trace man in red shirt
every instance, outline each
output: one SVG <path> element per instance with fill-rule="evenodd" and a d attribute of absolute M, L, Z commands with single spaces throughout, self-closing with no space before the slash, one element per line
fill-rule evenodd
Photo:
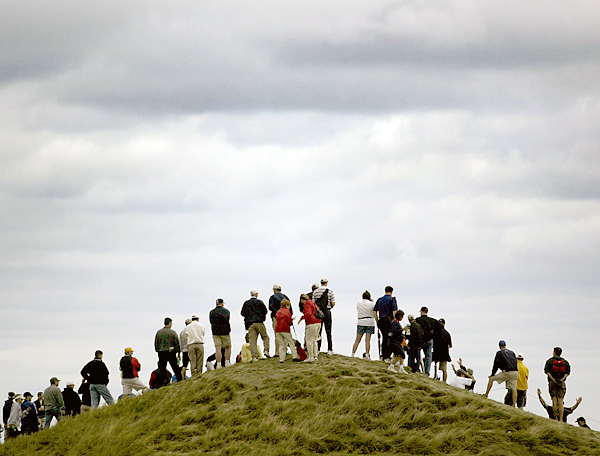
<path fill-rule="evenodd" d="M 123 387 L 123 395 L 126 396 L 132 395 L 134 390 L 141 390 L 143 394 L 147 391 L 147 387 L 140 379 L 138 374 L 141 369 L 141 365 L 137 359 L 132 356 L 134 351 L 130 346 L 124 349 L 125 354 L 120 361 L 120 367 L 122 378 L 121 382 Z"/>

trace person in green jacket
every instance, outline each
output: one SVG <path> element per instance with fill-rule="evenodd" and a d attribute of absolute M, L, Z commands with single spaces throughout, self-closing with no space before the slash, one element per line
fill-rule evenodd
<path fill-rule="evenodd" d="M 61 392 L 58 387 L 60 380 L 56 377 L 52 377 L 50 380 L 50 386 L 45 389 L 43 403 L 45 411 L 46 421 L 43 429 L 49 429 L 53 416 L 59 421 L 61 420 L 62 413 L 65 408 L 63 397 Z"/>

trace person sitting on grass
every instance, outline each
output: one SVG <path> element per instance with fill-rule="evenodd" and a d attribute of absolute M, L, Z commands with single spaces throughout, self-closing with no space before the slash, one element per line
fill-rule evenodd
<path fill-rule="evenodd" d="M 556 416 L 554 412 L 553 406 L 546 403 L 542 397 L 540 388 L 537 389 L 538 398 L 541 404 L 545 409 L 548 414 L 549 418 L 554 420 Z M 562 421 L 566 423 L 567 422 L 567 418 L 578 406 L 582 402 L 582 398 L 580 396 L 576 401 L 576 403 L 571 407 L 564 407 L 563 417 Z"/>
<path fill-rule="evenodd" d="M 462 389 L 468 390 L 468 388 L 473 382 L 473 378 L 466 371 L 462 369 L 455 370 L 456 376 L 454 379 L 449 382 L 449 385 Z"/>
<path fill-rule="evenodd" d="M 246 333 L 245 338 L 245 342 L 242 346 L 240 354 L 241 356 L 241 362 L 251 362 L 252 360 L 252 355 L 250 347 L 249 335 L 250 334 Z M 263 358 L 262 353 L 261 347 L 257 345 L 257 348 L 258 358 L 261 359 Z"/>
<path fill-rule="evenodd" d="M 474 372 L 472 368 L 467 368 L 463 363 L 462 358 L 459 358 L 458 362 L 459 366 L 459 368 L 466 372 L 471 379 L 473 380 L 470 386 L 465 386 L 465 389 L 472 391 L 474 391 L 474 387 L 476 382 L 476 380 L 474 377 Z M 455 374 L 457 373 L 457 369 L 455 367 L 452 363 L 452 367 Z"/>
<path fill-rule="evenodd" d="M 389 333 L 388 333 L 391 350 L 393 356 L 388 371 L 405 374 L 406 372 L 403 365 L 405 354 L 404 347 L 406 343 L 401 323 L 399 322 L 403 319 L 404 313 L 402 310 L 397 310 L 394 315 L 394 319 L 391 321 Z"/>
<path fill-rule="evenodd" d="M 586 423 L 586 421 L 584 417 L 578 417 L 576 421 L 579 426 L 585 428 L 590 429 L 590 428 Z"/>
<path fill-rule="evenodd" d="M 151 390 L 160 388 L 161 387 L 169 385 L 171 382 L 171 378 L 173 374 L 165 367 L 162 367 L 160 361 L 158 364 L 158 368 L 152 372 L 149 383 L 149 387 Z"/>

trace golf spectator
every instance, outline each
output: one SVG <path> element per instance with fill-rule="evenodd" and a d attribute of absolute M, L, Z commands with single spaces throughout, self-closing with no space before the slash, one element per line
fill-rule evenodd
<path fill-rule="evenodd" d="M 467 389 L 473 384 L 473 379 L 464 369 L 459 369 L 455 371 L 456 377 L 448 383 L 450 385 L 462 389 Z"/>
<path fill-rule="evenodd" d="M 89 382 L 85 379 L 83 379 L 81 384 L 78 389 L 78 393 L 81 397 L 82 401 L 81 412 L 84 413 L 92 409 L 91 402 L 91 397 L 90 386 Z"/>
<path fill-rule="evenodd" d="M 164 327 L 157 331 L 155 338 L 155 350 L 158 354 L 158 364 L 162 371 L 166 370 L 167 363 L 169 363 L 175 374 L 177 381 L 182 381 L 182 376 L 181 369 L 178 364 L 178 357 L 181 350 L 178 335 L 172 328 L 172 319 L 168 317 L 165 317 L 164 322 Z M 189 339 L 188 341 L 188 351 L 189 349 Z"/>
<path fill-rule="evenodd" d="M 239 356 L 240 356 L 240 362 L 250 362 L 253 360 L 252 356 L 252 352 L 250 346 L 250 342 L 249 335 L 247 332 L 245 335 L 245 342 L 242 346 Z M 258 345 L 257 347 L 257 354 L 259 359 L 263 358 L 261 349 Z"/>
<path fill-rule="evenodd" d="M 23 398 L 20 394 L 16 394 L 12 403 L 10 412 L 9 417 L 6 424 L 6 436 L 10 438 L 14 438 L 21 434 L 21 430 L 22 420 L 23 411 L 21 405 L 23 402 Z"/>
<path fill-rule="evenodd" d="M 390 326 L 389 338 L 391 350 L 393 357 L 388 368 L 389 371 L 405 374 L 406 372 L 403 365 L 405 356 L 404 347 L 406 344 L 402 326 L 399 322 L 403 319 L 404 313 L 402 310 L 398 310 L 395 314 Z"/>
<path fill-rule="evenodd" d="M 185 328 L 188 346 L 188 350 L 190 359 L 190 367 L 192 376 L 202 373 L 204 360 L 204 347 L 205 327 L 199 321 L 199 316 L 195 314 L 191 316 L 192 322 Z"/>
<path fill-rule="evenodd" d="M 390 360 L 392 351 L 389 337 L 391 324 L 394 318 L 394 312 L 398 311 L 396 298 L 392 296 L 393 292 L 393 286 L 385 286 L 385 295 L 379 298 L 376 302 L 374 309 L 378 315 L 377 324 L 382 336 L 382 343 L 380 357 L 383 360 Z"/>
<path fill-rule="evenodd" d="M 322 322 L 321 333 L 324 326 L 328 344 L 328 349 L 327 353 L 330 355 L 334 354 L 333 350 L 332 329 L 332 310 L 335 305 L 335 297 L 331 289 L 327 287 L 328 283 L 328 279 L 324 277 L 320 280 L 321 286 L 313 291 L 312 300 L 321 310 L 324 315 Z M 320 338 L 317 343 L 320 351 L 321 340 Z"/>
<path fill-rule="evenodd" d="M 318 343 L 317 341 L 322 322 L 316 315 L 316 304 L 304 293 L 301 297 L 303 312 L 301 319 L 305 321 L 305 337 L 308 356 L 305 362 L 314 362 L 318 361 Z"/>
<path fill-rule="evenodd" d="M 68 381 L 65 388 L 63 389 L 62 393 L 65 406 L 65 416 L 73 416 L 81 414 L 81 399 L 78 394 L 74 389 L 75 383 L 71 381 Z"/>
<path fill-rule="evenodd" d="M 459 358 L 458 362 L 459 364 L 459 368 L 461 369 L 469 375 L 467 376 L 473 380 L 470 386 L 466 387 L 466 389 L 473 391 L 475 386 L 476 380 L 474 377 L 474 372 L 472 368 L 467 368 L 463 363 L 462 358 Z M 452 367 L 455 374 L 457 373 L 457 370 L 453 364 L 452 363 Z"/>
<path fill-rule="evenodd" d="M 38 429 L 43 429 L 44 424 L 45 420 L 45 413 L 43 403 L 43 392 L 38 392 L 37 394 L 37 398 L 34 402 L 34 404 L 36 408 L 38 419 Z"/>
<path fill-rule="evenodd" d="M 291 302 L 287 299 L 283 299 L 281 302 L 281 306 L 276 315 L 275 335 L 277 343 L 276 344 L 279 348 L 279 362 L 284 364 L 286 357 L 288 346 L 292 352 L 293 361 L 300 361 L 298 354 L 295 348 L 295 342 L 290 333 L 290 329 L 293 324 L 293 321 L 291 313 Z"/>
<path fill-rule="evenodd" d="M 65 406 L 62 394 L 58 387 L 60 380 L 56 377 L 52 377 L 50 380 L 50 386 L 45 389 L 44 394 L 43 403 L 45 411 L 45 418 L 44 430 L 49 428 L 53 418 L 60 422 L 62 416 L 62 412 L 65 408 Z"/>
<path fill-rule="evenodd" d="M 33 397 L 30 392 L 26 392 L 23 394 L 24 400 L 21 406 L 22 410 L 21 429 L 22 434 L 29 434 L 39 431 L 39 426 L 38 413 L 36 408 L 34 402 L 32 402 Z"/>
<path fill-rule="evenodd" d="M 151 374 L 149 382 L 149 386 L 151 390 L 157 389 L 161 387 L 169 385 L 171 383 L 171 379 L 173 374 L 164 367 L 158 362 L 158 368 L 154 370 Z"/>
<path fill-rule="evenodd" d="M 568 361 L 561 357 L 562 353 L 562 349 L 556 346 L 553 350 L 553 356 L 546 361 L 544 371 L 548 378 L 548 385 L 552 403 L 555 419 L 562 421 L 564 410 L 564 399 L 566 392 L 566 380 L 569 375 L 571 370 Z"/>
<path fill-rule="evenodd" d="M 193 321 L 189 318 L 185 320 L 185 328 L 181 331 L 179 335 L 181 352 L 182 354 L 182 365 L 181 369 L 182 373 L 182 378 L 185 379 L 186 377 L 186 373 L 187 367 L 189 363 L 189 356 L 187 342 L 187 338 L 185 333 L 187 326 Z"/>
<path fill-rule="evenodd" d="M 231 365 L 230 360 L 232 347 L 231 340 L 230 312 L 224 307 L 225 303 L 221 297 L 216 300 L 216 306 L 209 314 L 209 321 L 211 325 L 211 331 L 215 348 L 216 360 L 217 369 L 224 365 L 226 367 Z"/>
<path fill-rule="evenodd" d="M 147 387 L 141 380 L 139 377 L 139 373 L 141 370 L 141 365 L 138 359 L 133 356 L 134 350 L 130 347 L 126 347 L 124 350 L 124 354 L 119 363 L 122 377 L 121 382 L 123 389 L 123 395 L 126 397 L 132 394 L 134 390 L 137 391 L 141 390 L 143 394 L 147 391 Z"/>
<path fill-rule="evenodd" d="M 556 416 L 552 405 L 546 403 L 542 397 L 540 388 L 537 389 L 538 398 L 541 404 L 547 412 L 550 419 L 554 420 Z M 567 417 L 574 412 L 574 411 L 582 401 L 582 397 L 578 397 L 576 403 L 571 407 L 564 407 L 563 413 L 563 417 L 562 421 L 566 423 L 567 421 Z"/>
<path fill-rule="evenodd" d="M 273 284 L 273 295 L 269 299 L 269 304 L 268 308 L 271 313 L 271 317 L 274 333 L 277 323 L 276 314 L 281 307 L 281 303 L 283 299 L 287 299 L 289 302 L 289 298 L 285 294 L 281 292 L 281 286 L 278 284 Z M 275 353 L 278 354 L 279 352 L 279 347 L 277 337 L 275 337 Z M 293 313 L 291 307 L 290 309 L 290 313 Z"/>
<path fill-rule="evenodd" d="M 450 348 L 452 348 L 452 342 L 450 333 L 445 328 L 445 320 L 442 318 L 438 320 L 437 330 L 434 332 L 433 339 L 433 353 L 432 358 L 433 362 L 437 363 L 437 367 L 442 371 L 442 380 L 447 383 L 447 363 L 451 361 L 449 353 Z"/>
<path fill-rule="evenodd" d="M 262 300 L 258 299 L 258 291 L 254 289 L 250 291 L 251 298 L 243 303 L 241 314 L 244 318 L 245 328 L 248 332 L 252 361 L 258 361 L 259 357 L 258 354 L 257 343 L 258 335 L 260 335 L 263 342 L 265 356 L 269 359 L 270 341 L 264 323 L 268 312 L 266 307 Z"/>
<path fill-rule="evenodd" d="M 420 353 L 423 347 L 423 330 L 412 314 L 408 314 L 408 319 L 409 323 L 405 329 L 406 336 L 408 340 L 408 366 L 412 372 L 419 372 L 421 363 Z"/>
<path fill-rule="evenodd" d="M 87 363 L 81 371 L 81 376 L 90 383 L 90 390 L 92 406 L 94 410 L 99 406 L 101 396 L 104 399 L 107 405 L 113 404 L 114 400 L 107 386 L 109 382 L 109 372 L 107 367 L 103 361 L 103 352 L 100 350 L 96 350 L 94 359 Z"/>
<path fill-rule="evenodd" d="M 518 369 L 516 356 L 513 351 L 506 348 L 506 342 L 503 340 L 499 340 L 499 350 L 496 354 L 492 370 L 485 394 L 487 398 L 495 380 L 498 384 L 505 382 L 507 390 L 512 390 L 512 404 L 516 405 L 517 399 L 517 391 Z M 496 373 L 499 369 L 501 372 L 497 374 Z"/>
<path fill-rule="evenodd" d="M 523 360 L 523 356 L 520 352 L 517 356 L 518 370 L 517 393 L 517 407 L 522 410 L 526 404 L 528 384 L 529 369 L 524 365 Z M 505 399 L 505 405 L 513 405 L 512 400 L 513 395 L 511 390 L 508 390 Z"/>
<path fill-rule="evenodd" d="M 364 358 L 370 360 L 371 337 L 375 332 L 375 328 L 377 319 L 377 315 L 374 309 L 374 303 L 368 290 L 362 294 L 362 299 L 358 301 L 356 306 L 357 310 L 357 332 L 355 341 L 352 350 L 352 357 L 354 357 L 364 334 L 365 337 L 365 350 Z"/>
<path fill-rule="evenodd" d="M 13 403 L 14 403 L 15 393 L 13 392 L 9 392 L 8 394 L 8 398 L 5 402 L 3 408 L 3 423 L 5 427 L 7 423 L 10 416 L 11 411 Z"/>
<path fill-rule="evenodd" d="M 590 429 L 588 425 L 587 426 L 586 421 L 584 417 L 578 417 L 576 421 L 579 426 L 585 428 Z"/>
<path fill-rule="evenodd" d="M 415 319 L 421 325 L 424 334 L 423 339 L 423 356 L 424 372 L 429 377 L 432 361 L 434 337 L 439 329 L 439 324 L 438 320 L 428 316 L 428 308 L 424 306 L 420 309 L 420 316 Z"/>

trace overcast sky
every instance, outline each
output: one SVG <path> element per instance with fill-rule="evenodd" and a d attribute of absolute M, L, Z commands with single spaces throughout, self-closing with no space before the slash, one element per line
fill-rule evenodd
<path fill-rule="evenodd" d="M 238 352 L 245 336 L 239 310 L 254 287 L 267 302 L 273 283 L 280 283 L 297 310 L 297 296 L 326 275 L 338 302 L 334 311 L 334 351 L 349 356 L 356 329 L 356 303 L 365 289 L 378 298 L 389 283 L 406 314 L 428 305 L 432 317 L 444 317 L 455 344 L 450 354 L 474 369 L 482 393 L 500 338 L 515 352 L 522 352 L 531 371 L 527 411 L 545 415 L 534 395 L 538 386 L 549 401 L 542 364 L 561 345 L 574 370 L 568 382 L 566 406 L 582 395 L 583 402 L 570 421 L 583 414 L 592 428 L 600 429 L 600 357 L 598 352 L 600 228 L 600 5 L 595 1 L 496 2 L 486 1 L 305 1 L 55 2 L 24 0 L 0 4 L 0 366 L 0 393 L 44 390 L 51 376 L 79 382 L 79 369 L 101 348 L 110 371 L 113 395 L 120 395 L 118 363 L 124 347 L 132 345 L 143 366 L 141 376 L 146 382 L 157 361 L 152 342 L 166 315 L 173 316 L 178 333 L 191 313 L 199 313 L 204 325 L 217 297 L 224 298 L 232 314 L 234 353 Z M 490 397 L 501 401 L 504 389 L 498 386 Z M 206 352 L 214 351 L 209 337 Z"/>

